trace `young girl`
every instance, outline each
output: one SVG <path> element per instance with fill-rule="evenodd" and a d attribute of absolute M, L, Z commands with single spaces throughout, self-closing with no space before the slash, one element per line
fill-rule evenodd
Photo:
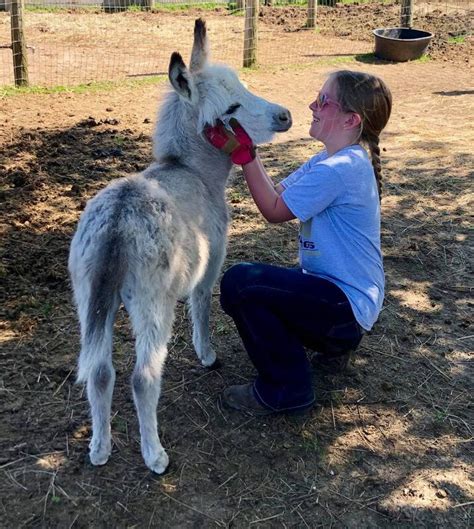
<path fill-rule="evenodd" d="M 263 264 L 240 263 L 227 270 L 221 281 L 221 303 L 224 311 L 232 317 L 258 375 L 253 383 L 231 386 L 224 391 L 223 402 L 230 407 L 260 415 L 278 412 L 299 412 L 311 407 L 314 401 L 311 366 L 303 347 L 313 348 L 328 359 L 346 356 L 357 348 L 364 330 L 370 330 L 379 315 L 384 297 L 384 275 L 380 243 L 380 212 L 381 172 L 379 136 L 390 118 L 392 100 L 390 91 L 382 80 L 366 73 L 339 71 L 329 76 L 316 99 L 309 106 L 312 116 L 309 135 L 325 144 L 325 148 L 276 186 L 267 174 L 251 140 L 235 119 L 231 120 L 233 135 L 222 124 L 206 129 L 206 136 L 212 144 L 230 154 L 232 161 L 241 165 L 250 193 L 263 216 L 271 223 L 280 223 L 296 218 L 300 220 L 298 268 L 286 268 Z M 361 144 L 369 148 L 370 157 Z"/>

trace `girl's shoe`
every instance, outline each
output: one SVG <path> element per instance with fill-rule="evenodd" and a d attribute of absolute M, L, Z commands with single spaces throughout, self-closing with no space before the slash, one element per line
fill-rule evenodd
<path fill-rule="evenodd" d="M 323 371 L 325 373 L 333 375 L 342 373 L 346 371 L 349 365 L 352 354 L 352 350 L 344 354 L 336 356 L 332 356 L 327 354 L 316 354 L 311 357 L 311 363 L 315 369 Z"/>
<path fill-rule="evenodd" d="M 313 403 L 300 407 L 294 408 L 276 409 L 270 408 L 260 403 L 255 394 L 254 385 L 253 383 L 246 383 L 248 384 L 230 386 L 224 390 L 222 397 L 223 403 L 228 407 L 257 416 L 262 416 L 282 413 L 295 415 L 304 414 L 313 407 Z"/>
<path fill-rule="evenodd" d="M 266 407 L 259 402 L 254 394 L 253 383 L 246 383 L 248 384 L 230 386 L 224 390 L 222 397 L 223 402 L 226 406 L 240 411 L 244 411 L 255 415 L 262 416 L 271 414 L 276 412 L 272 409 Z"/>

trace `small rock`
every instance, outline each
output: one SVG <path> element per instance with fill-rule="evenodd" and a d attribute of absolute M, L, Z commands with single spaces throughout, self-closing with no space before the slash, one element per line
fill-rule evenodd
<path fill-rule="evenodd" d="M 439 498 L 445 498 L 447 497 L 447 493 L 444 489 L 440 489 L 436 491 L 436 496 Z"/>
<path fill-rule="evenodd" d="M 13 176 L 12 181 L 14 187 L 19 188 L 17 187 L 22 187 L 26 184 L 27 180 L 26 176 L 25 175 L 21 173 L 18 173 Z"/>
<path fill-rule="evenodd" d="M 102 119 L 102 123 L 110 125 L 117 125 L 121 122 L 118 119 L 114 118 L 107 118 L 103 120 Z"/>
<path fill-rule="evenodd" d="M 81 190 L 80 186 L 76 183 L 73 183 L 70 190 L 70 195 L 79 195 L 81 194 Z"/>

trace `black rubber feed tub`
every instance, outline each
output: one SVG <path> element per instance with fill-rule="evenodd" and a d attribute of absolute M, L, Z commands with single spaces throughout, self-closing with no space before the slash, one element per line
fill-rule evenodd
<path fill-rule="evenodd" d="M 391 61 L 402 62 L 416 59 L 422 56 L 433 36 L 430 32 L 415 29 L 403 28 L 381 28 L 373 30 L 375 41 L 375 55 L 380 58 Z"/>

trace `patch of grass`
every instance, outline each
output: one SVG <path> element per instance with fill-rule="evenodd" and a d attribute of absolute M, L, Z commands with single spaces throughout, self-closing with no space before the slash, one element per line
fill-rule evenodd
<path fill-rule="evenodd" d="M 128 425 L 127 421 L 119 416 L 115 416 L 112 420 L 112 425 L 113 429 L 121 433 L 126 433 L 128 430 Z"/>
<path fill-rule="evenodd" d="M 380 58 L 375 55 L 375 53 L 367 53 L 363 54 L 360 54 L 353 56 L 356 61 L 368 64 L 378 64 L 391 63 L 396 61 L 391 61 Z M 421 57 L 409 62 L 418 62 L 423 63 L 428 62 L 431 60 L 430 56 L 425 54 Z"/>
<path fill-rule="evenodd" d="M 294 0 L 290 1 L 286 0 L 274 0 L 272 3 L 272 7 L 289 6 L 306 6 L 308 2 L 306 1 L 308 0 Z"/>
<path fill-rule="evenodd" d="M 319 441 L 318 437 L 312 432 L 306 429 L 301 432 L 302 442 L 302 447 L 306 450 L 304 451 L 310 452 L 318 457 L 319 460 L 324 459 L 326 452 L 325 448 L 323 446 Z"/>
<path fill-rule="evenodd" d="M 8 97 L 19 96 L 27 94 L 43 94 L 66 93 L 78 94 L 87 93 L 93 93 L 107 91 L 122 87 L 131 87 L 151 84 L 163 82 L 167 79 L 167 75 L 154 75 L 141 78 L 115 81 L 100 81 L 81 84 L 74 86 L 65 86 L 59 85 L 51 87 L 36 86 L 22 87 L 4 86 L 0 88 L 0 99 Z"/>
<path fill-rule="evenodd" d="M 126 137 L 122 135 L 118 134 L 114 136 L 113 141 L 118 147 L 123 147 L 126 141 Z"/>
<path fill-rule="evenodd" d="M 426 63 L 431 61 L 431 57 L 427 54 L 424 54 L 418 59 L 412 62 Z"/>
<path fill-rule="evenodd" d="M 24 8 L 25 12 L 36 13 L 65 13 L 65 14 L 73 12 L 78 13 L 84 12 L 85 13 L 93 13 L 101 11 L 100 7 L 96 6 L 82 6 L 78 7 L 70 6 L 66 7 L 56 6 L 30 5 L 25 5 Z"/>
<path fill-rule="evenodd" d="M 372 3 L 372 1 L 374 0 L 338 0 L 338 4 L 340 1 L 340 3 L 348 5 L 357 4 L 355 5 L 362 4 Z M 389 4 L 393 3 L 392 0 L 381 0 L 382 5 L 384 3 Z"/>
<path fill-rule="evenodd" d="M 228 200 L 230 203 L 237 204 L 242 202 L 246 197 L 244 193 L 240 192 L 240 190 L 233 188 L 229 188 L 228 193 L 227 191 Z"/>
<path fill-rule="evenodd" d="M 461 44 L 466 42 L 466 36 L 464 35 L 456 35 L 458 36 L 453 36 L 448 38 L 448 43 L 451 44 Z"/>
<path fill-rule="evenodd" d="M 448 416 L 446 412 L 441 410 L 436 410 L 434 413 L 433 418 L 435 423 L 444 423 L 446 420 Z"/>
<path fill-rule="evenodd" d="M 225 9 L 231 11 L 236 9 L 236 4 L 229 3 L 229 4 L 207 2 L 206 3 L 192 4 L 194 3 L 171 4 L 167 4 L 155 3 L 152 11 L 169 12 L 184 11 L 190 9 L 198 9 L 206 11 L 212 11 L 218 8 Z"/>
<path fill-rule="evenodd" d="M 42 313 L 46 318 L 49 317 L 53 309 L 53 307 L 52 303 L 48 302 L 43 303 L 40 308 Z"/>

